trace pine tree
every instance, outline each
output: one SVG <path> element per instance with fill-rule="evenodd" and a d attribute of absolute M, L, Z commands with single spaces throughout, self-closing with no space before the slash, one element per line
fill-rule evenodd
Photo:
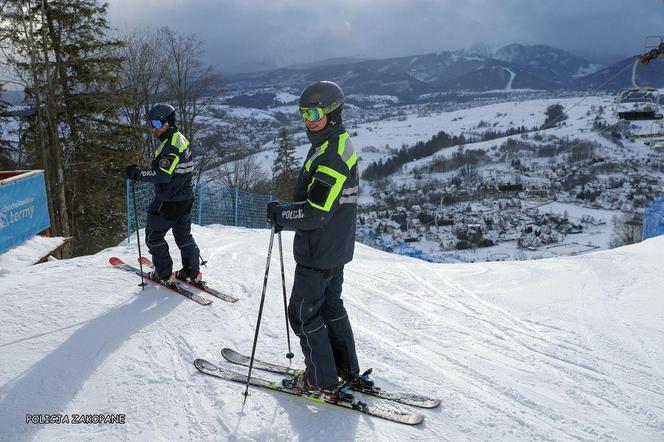
<path fill-rule="evenodd" d="M 288 200 L 292 199 L 293 191 L 297 179 L 298 167 L 294 154 L 295 150 L 291 143 L 286 129 L 283 127 L 279 134 L 279 142 L 276 151 L 276 156 L 273 165 L 273 172 L 274 194 L 281 199 Z"/>
<path fill-rule="evenodd" d="M 123 61 L 115 55 L 122 43 L 105 35 L 109 29 L 106 19 L 107 5 L 91 0 L 16 0 L 7 2 L 4 19 L 0 24 L 0 38 L 6 39 L 10 46 L 9 64 L 24 84 L 26 100 L 34 109 L 25 133 L 20 136 L 33 150 L 34 166 L 45 168 L 52 220 L 52 230 L 55 234 L 76 236 L 75 253 L 88 253 L 109 245 L 118 240 L 123 229 L 123 168 L 128 163 L 125 144 L 129 130 L 118 120 L 118 109 L 124 98 L 118 86 L 117 74 Z"/>
<path fill-rule="evenodd" d="M 542 129 L 546 129 L 552 127 L 554 124 L 559 123 L 567 119 L 567 115 L 564 113 L 564 109 L 562 105 L 558 103 L 548 106 L 545 112 L 546 118 Z"/>

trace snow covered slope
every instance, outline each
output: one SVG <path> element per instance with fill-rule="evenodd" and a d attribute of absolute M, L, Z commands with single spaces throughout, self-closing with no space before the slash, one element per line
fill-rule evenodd
<path fill-rule="evenodd" d="M 664 238 L 655 238 L 634 246 L 563 259 L 473 264 L 435 264 L 388 254 L 358 244 L 355 260 L 347 268 L 344 300 L 353 324 L 362 367 L 373 367 L 377 383 L 394 390 L 402 388 L 442 398 L 440 409 L 424 410 L 425 424 L 413 428 L 255 390 L 242 407 L 241 386 L 202 376 L 191 365 L 196 356 L 223 364 L 219 351 L 224 345 L 250 352 L 260 295 L 269 231 L 214 226 L 194 228 L 194 233 L 210 266 L 206 276 L 211 284 L 242 298 L 236 305 L 217 301 L 207 308 L 158 288 L 138 289 L 136 276 L 111 268 L 106 261 L 114 255 L 135 263 L 135 245 L 121 245 L 90 256 L 19 269 L 0 275 L 0 440 L 310 440 L 629 440 L 664 440 L 664 298 L 661 294 Z M 283 362 L 286 346 L 278 262 L 274 259 L 257 353 L 263 359 Z M 125 413 L 125 425 L 25 424 L 26 414 Z M 287 283 L 290 291 L 294 269 L 291 252 L 292 234 L 284 233 Z"/>

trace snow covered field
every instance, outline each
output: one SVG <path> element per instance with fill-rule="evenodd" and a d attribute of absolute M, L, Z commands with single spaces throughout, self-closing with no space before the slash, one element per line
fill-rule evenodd
<path fill-rule="evenodd" d="M 456 111 L 419 114 L 415 113 L 406 114 L 402 119 L 390 118 L 378 121 L 358 124 L 348 121 L 345 126 L 352 135 L 352 140 L 364 167 L 381 158 L 385 160 L 388 156 L 387 147 L 398 150 L 403 144 L 411 146 L 420 141 L 425 142 L 440 131 L 444 131 L 451 135 L 481 133 L 488 129 L 503 131 L 521 126 L 532 127 L 542 125 L 546 118 L 545 112 L 547 107 L 554 104 L 560 104 L 567 109 L 580 102 L 581 97 L 513 101 L 480 106 Z M 611 112 L 614 98 L 607 96 L 590 96 L 570 111 L 565 126 L 548 129 L 545 133 L 563 137 L 590 138 L 599 142 L 606 143 L 601 137 L 589 132 L 598 107 L 603 106 L 608 109 L 605 116 L 610 125 L 616 122 Z M 270 149 L 257 154 L 266 171 L 271 170 L 274 157 L 273 144 L 263 146 Z M 467 145 L 469 149 L 488 149 L 507 140 L 503 139 Z M 296 147 L 296 156 L 304 158 L 310 146 L 308 143 Z M 414 166 L 420 166 L 433 158 L 429 157 L 409 163 L 405 170 L 410 170 Z M 640 142 L 634 144 L 643 152 L 649 150 Z M 489 127 L 478 129 L 480 122 L 490 123 Z M 362 150 L 370 146 L 376 149 Z M 255 110 L 257 114 L 267 112 Z M 299 133 L 304 134 L 304 126 Z M 294 106 L 290 112 L 297 111 Z M 248 108 L 247 115 L 252 110 Z M 444 153 L 445 149 L 438 154 Z"/>
<path fill-rule="evenodd" d="M 160 288 L 137 288 L 138 277 L 109 267 L 106 260 L 114 255 L 134 264 L 136 245 L 121 245 L 90 256 L 13 270 L 0 276 L 0 440 L 344 440 L 664 440 L 664 299 L 661 295 L 664 238 L 655 238 L 634 246 L 566 258 L 533 261 L 468 264 L 433 264 L 385 253 L 358 244 L 355 260 L 346 268 L 345 300 L 354 328 L 362 368 L 374 367 L 376 381 L 385 387 L 425 393 L 442 399 L 441 408 L 425 411 L 425 424 L 409 427 L 254 389 L 243 408 L 242 386 L 199 375 L 191 363 L 198 356 L 223 365 L 219 352 L 223 345 L 250 352 L 260 295 L 269 231 L 216 226 L 192 227 L 210 267 L 206 274 L 210 284 L 242 298 L 234 305 L 217 300 L 206 308 Z M 285 362 L 286 346 L 278 262 L 274 259 L 257 353 L 262 359 Z M 26 414 L 125 414 L 126 424 L 26 424 Z M 288 292 L 293 279 L 292 234 L 284 232 Z M 298 352 L 294 363 L 302 365 Z"/>

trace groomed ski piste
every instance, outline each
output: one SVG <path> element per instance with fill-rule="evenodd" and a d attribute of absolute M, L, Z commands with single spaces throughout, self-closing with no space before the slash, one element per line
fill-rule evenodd
<path fill-rule="evenodd" d="M 137 245 L 124 243 L 91 256 L 2 271 L 0 278 L 0 441 L 104 440 L 316 440 L 320 441 L 389 440 L 664 440 L 664 271 L 664 238 L 655 238 L 636 245 L 579 256 L 544 260 L 466 264 L 434 264 L 386 253 L 358 244 L 354 261 L 346 267 L 344 298 L 354 329 L 362 368 L 373 367 L 376 384 L 390 390 L 401 390 L 441 398 L 441 406 L 431 410 L 395 405 L 424 414 L 424 424 L 408 426 L 253 388 L 243 407 L 243 386 L 199 374 L 192 362 L 201 357 L 221 366 L 244 372 L 244 368 L 226 363 L 219 352 L 225 346 L 250 354 L 261 291 L 270 231 L 216 226 L 194 227 L 194 234 L 209 264 L 205 274 L 210 285 L 240 298 L 234 305 L 218 300 L 204 307 L 172 292 L 151 286 L 141 291 L 138 276 L 112 268 L 107 259 L 113 255 L 135 265 Z M 257 353 L 262 360 L 284 364 L 287 350 L 279 262 L 274 253 Z M 26 415 L 125 415 L 125 424 L 26 424 Z M 292 233 L 283 232 L 288 292 L 293 279 Z M 298 344 L 294 341 L 294 367 L 303 365 Z M 255 370 L 255 375 L 274 380 L 276 376 Z"/>

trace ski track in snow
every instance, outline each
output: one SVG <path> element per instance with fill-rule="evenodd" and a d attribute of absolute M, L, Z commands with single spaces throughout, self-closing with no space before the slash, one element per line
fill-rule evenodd
<path fill-rule="evenodd" d="M 427 411 L 393 403 L 396 408 L 423 412 L 426 423 L 414 428 L 253 389 L 243 406 L 242 386 L 199 375 L 191 363 L 198 356 L 245 373 L 244 368 L 224 363 L 219 351 L 224 345 L 250 353 L 260 298 L 269 232 L 220 226 L 192 227 L 208 265 L 206 277 L 211 285 L 241 298 L 236 305 L 217 300 L 209 307 L 200 306 L 176 294 L 157 287 L 137 288 L 138 277 L 112 268 L 106 261 L 112 255 L 134 264 L 135 244 L 121 245 L 90 256 L 14 270 L 0 277 L 3 305 L 0 320 L 0 440 L 274 440 L 664 440 L 664 301 L 660 294 L 663 237 L 630 247 L 569 258 L 534 261 L 467 264 L 434 264 L 385 253 L 357 244 L 355 260 L 346 267 L 343 297 L 355 332 L 361 367 L 374 367 L 374 377 L 384 388 L 426 394 L 443 400 L 440 408 Z M 286 343 L 278 252 L 275 248 L 257 352 L 262 360 L 285 362 Z M 126 425 L 25 425 L 26 413 L 125 413 Z M 289 294 L 293 276 L 292 233 L 283 232 L 287 287 Z M 295 366 L 303 366 L 298 343 L 291 332 Z M 277 375 L 255 371 L 256 376 L 277 380 Z"/>
<path fill-rule="evenodd" d="M 508 92 L 512 91 L 512 87 L 513 81 L 516 76 L 516 74 L 511 70 L 507 68 L 503 68 L 510 76 L 510 77 L 506 85 L 504 90 L 507 92 Z"/>

